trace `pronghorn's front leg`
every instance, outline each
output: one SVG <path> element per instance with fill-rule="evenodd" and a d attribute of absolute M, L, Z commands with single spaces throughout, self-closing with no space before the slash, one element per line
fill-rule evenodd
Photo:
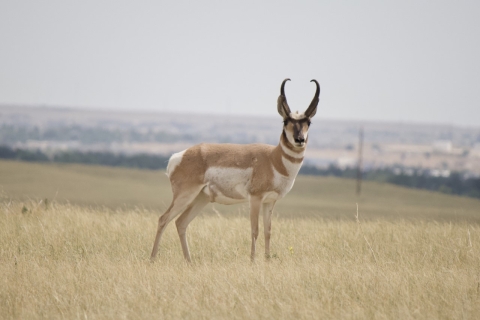
<path fill-rule="evenodd" d="M 262 197 L 255 196 L 251 196 L 250 199 L 250 208 L 251 230 L 252 237 L 251 256 L 251 260 L 254 261 L 255 257 L 256 242 L 258 235 L 258 224 L 259 214 L 261 209 L 262 203 Z"/>
<path fill-rule="evenodd" d="M 275 202 L 270 202 L 272 203 L 265 203 L 262 205 L 263 209 L 263 221 L 264 225 L 265 247 L 265 256 L 268 260 L 270 257 L 270 248 L 271 226 L 271 217 L 272 215 Z"/>

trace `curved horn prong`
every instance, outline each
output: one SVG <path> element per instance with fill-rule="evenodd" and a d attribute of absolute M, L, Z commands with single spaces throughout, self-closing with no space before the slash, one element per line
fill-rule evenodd
<path fill-rule="evenodd" d="M 313 79 L 309 82 L 314 82 L 316 85 L 316 90 L 314 98 L 312 100 L 310 105 L 305 112 L 305 114 L 308 118 L 312 118 L 316 113 L 317 106 L 319 102 L 320 88 L 320 86 L 317 80 Z"/>
<path fill-rule="evenodd" d="M 281 93 L 277 101 L 277 108 L 279 113 L 284 119 L 288 118 L 291 112 L 286 99 L 284 88 L 286 82 L 291 80 L 289 78 L 285 78 L 287 79 L 284 79 L 281 85 Z"/>
<path fill-rule="evenodd" d="M 289 78 L 285 78 L 287 79 L 284 79 L 281 85 L 281 95 L 285 96 L 284 88 L 285 84 L 287 81 L 291 81 L 291 79 Z"/>

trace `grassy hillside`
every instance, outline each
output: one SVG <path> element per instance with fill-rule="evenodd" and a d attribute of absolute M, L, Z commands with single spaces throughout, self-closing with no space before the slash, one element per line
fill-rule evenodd
<path fill-rule="evenodd" d="M 109 167 L 76 165 L 42 164 L 7 161 L 0 161 L 0 190 L 3 190 L 3 198 L 24 201 L 30 199 L 48 199 L 63 203 L 68 202 L 79 205 L 96 206 L 104 206 L 115 209 L 121 207 L 129 208 L 140 207 L 155 210 L 160 213 L 169 205 L 171 198 L 171 191 L 168 179 L 163 172 Z M 276 205 L 276 215 L 286 217 L 353 218 L 358 203 L 364 219 L 380 218 L 397 219 L 423 218 L 427 219 L 480 221 L 480 200 L 410 189 L 373 182 L 364 182 L 362 197 L 356 198 L 354 191 L 354 180 L 319 177 L 299 176 L 291 192 Z M 216 211 L 225 214 L 239 213 L 246 214 L 247 205 L 224 206 L 215 204 Z M 204 212 L 213 212 L 212 205 L 205 207 Z"/>

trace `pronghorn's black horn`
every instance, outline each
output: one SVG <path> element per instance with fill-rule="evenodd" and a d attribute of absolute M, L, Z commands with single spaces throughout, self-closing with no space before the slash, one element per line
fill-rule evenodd
<path fill-rule="evenodd" d="M 284 88 L 285 84 L 287 81 L 291 81 L 291 79 L 289 78 L 285 78 L 287 79 L 284 79 L 281 85 L 281 95 L 285 96 Z"/>
<path fill-rule="evenodd" d="M 317 106 L 319 102 L 320 88 L 320 86 L 316 79 L 310 80 L 316 84 L 316 90 L 314 98 L 313 98 L 311 103 L 307 110 L 305 111 L 305 115 L 310 118 L 312 118 L 316 113 Z"/>
<path fill-rule="evenodd" d="M 277 108 L 279 113 L 284 119 L 288 118 L 291 112 L 286 99 L 284 88 L 286 82 L 291 80 L 287 78 L 282 82 L 281 87 L 281 93 L 277 101 Z"/>

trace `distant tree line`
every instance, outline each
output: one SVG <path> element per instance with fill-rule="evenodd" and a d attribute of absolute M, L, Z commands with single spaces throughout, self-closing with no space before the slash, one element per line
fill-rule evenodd
<path fill-rule="evenodd" d="M 96 165 L 115 166 L 155 170 L 160 169 L 165 169 L 167 165 L 169 157 L 157 155 L 145 154 L 126 155 L 107 152 L 96 152 L 62 151 L 50 155 L 38 150 L 34 151 L 30 150 L 14 149 L 7 146 L 0 146 L 0 159 L 6 159 L 37 162 L 78 163 Z M 423 189 L 451 194 L 480 198 L 480 178 L 466 178 L 460 173 L 453 173 L 448 177 L 436 177 L 429 175 L 426 171 L 417 170 L 410 174 L 401 173 L 397 175 L 391 167 L 384 169 L 380 169 L 370 170 L 363 173 L 363 178 L 366 180 L 385 182 L 412 188 Z M 341 169 L 332 165 L 327 168 L 320 168 L 313 166 L 305 165 L 300 169 L 300 174 L 309 175 L 342 177 L 345 178 L 356 178 L 356 170 L 351 168 Z"/>
<path fill-rule="evenodd" d="M 40 151 L 36 151 L 17 149 L 13 149 L 9 147 L 5 146 L 0 146 L 0 159 L 8 159 L 25 161 L 42 162 L 49 161 L 49 159 L 44 153 Z"/>
<path fill-rule="evenodd" d="M 165 169 L 168 162 L 169 157 L 147 154 L 139 154 L 131 155 L 117 154 L 109 152 L 93 152 L 65 151 L 57 152 L 49 156 L 41 151 L 24 150 L 20 149 L 15 149 L 5 146 L 0 146 L 0 158 L 3 159 L 38 162 L 74 163 L 96 165 L 115 166 L 135 168 L 148 169 L 154 170 L 159 169 Z"/>

